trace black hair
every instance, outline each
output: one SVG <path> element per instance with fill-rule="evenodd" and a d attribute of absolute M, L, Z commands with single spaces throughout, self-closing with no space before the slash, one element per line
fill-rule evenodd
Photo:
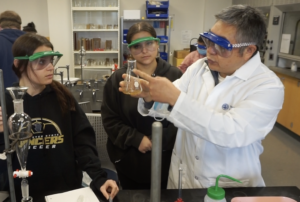
<path fill-rule="evenodd" d="M 138 22 L 140 23 L 136 23 L 129 28 L 126 39 L 128 44 L 130 44 L 132 41 L 132 37 L 136 34 L 140 32 L 144 32 L 143 31 L 150 33 L 152 37 L 156 38 L 156 32 L 154 28 L 149 23 L 145 22 Z"/>
<path fill-rule="evenodd" d="M 45 46 L 51 48 L 53 51 L 53 46 L 51 42 L 46 38 L 40 35 L 32 33 L 28 33 L 19 37 L 14 43 L 12 49 L 13 55 L 14 57 L 27 56 L 31 56 L 38 47 Z M 59 101 L 61 109 L 63 113 L 64 114 L 70 110 L 75 111 L 75 100 L 71 93 L 65 86 L 54 80 L 53 80 L 51 84 L 50 85 L 55 92 Z M 19 60 L 18 62 L 18 66 L 13 65 L 13 70 L 19 79 L 20 79 L 23 73 L 29 78 L 27 72 L 27 68 L 33 68 L 27 64 L 30 62 L 27 60 Z"/>
<path fill-rule="evenodd" d="M 25 26 L 23 26 L 23 30 L 24 32 L 37 33 L 37 30 L 35 28 L 35 24 L 32 22 L 29 23 Z"/>

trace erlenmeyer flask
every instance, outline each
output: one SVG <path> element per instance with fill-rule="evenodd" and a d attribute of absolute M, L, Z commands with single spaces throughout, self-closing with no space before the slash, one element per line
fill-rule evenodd
<path fill-rule="evenodd" d="M 142 92 L 142 88 L 140 83 L 139 78 L 138 76 L 134 74 L 132 70 L 135 69 L 136 69 L 136 60 L 128 60 L 128 65 L 125 80 L 124 78 L 125 86 L 125 91 L 122 93 L 127 94 L 134 95 L 138 94 Z"/>

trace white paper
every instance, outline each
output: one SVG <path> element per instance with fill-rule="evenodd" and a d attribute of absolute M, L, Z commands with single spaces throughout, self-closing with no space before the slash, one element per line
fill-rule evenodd
<path fill-rule="evenodd" d="M 82 202 L 99 202 L 98 198 L 96 196 L 89 186 L 84 188 L 82 188 L 63 193 L 45 196 L 46 202 L 76 202 L 79 200 L 77 199 L 82 199 Z"/>
<path fill-rule="evenodd" d="M 291 38 L 291 34 L 282 34 L 282 37 L 280 51 L 282 53 L 289 53 L 290 42 Z"/>
<path fill-rule="evenodd" d="M 182 30 L 181 33 L 181 44 L 185 45 L 189 45 L 190 43 L 191 38 L 192 34 L 192 31 L 190 30 Z"/>
<path fill-rule="evenodd" d="M 124 10 L 123 13 L 124 19 L 141 19 L 140 14 L 140 10 Z"/>
<path fill-rule="evenodd" d="M 4 201 L 9 195 L 8 192 L 4 191 L 0 191 L 0 201 Z"/>

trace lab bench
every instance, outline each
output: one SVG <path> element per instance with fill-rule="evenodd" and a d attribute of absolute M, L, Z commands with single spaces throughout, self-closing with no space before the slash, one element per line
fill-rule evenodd
<path fill-rule="evenodd" d="M 285 88 L 284 97 L 284 102 L 281 110 L 278 115 L 277 120 L 278 123 L 300 136 L 300 81 L 300 71 L 294 72 L 293 72 L 289 69 L 282 68 L 278 67 L 268 67 L 273 71 L 274 71 L 279 78 L 283 84 Z"/>
<path fill-rule="evenodd" d="M 288 197 L 297 201 L 300 201 L 300 191 L 298 187 L 292 186 L 286 186 L 284 187 L 248 187 L 244 188 L 240 187 L 236 188 L 224 188 L 226 194 L 226 198 L 227 202 L 230 202 L 234 197 L 257 196 L 281 196 Z M 113 202 L 150 202 L 150 190 L 120 190 L 116 197 L 114 198 Z M 207 189 L 182 189 L 182 198 L 184 202 L 203 202 L 204 198 L 207 193 Z M 173 202 L 177 200 L 178 194 L 178 189 L 172 190 L 161 190 L 161 202 Z M 97 196 L 101 202 L 106 201 L 102 196 Z"/>

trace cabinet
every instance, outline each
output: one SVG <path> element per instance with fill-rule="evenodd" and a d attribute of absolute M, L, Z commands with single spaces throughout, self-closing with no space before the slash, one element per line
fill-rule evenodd
<path fill-rule="evenodd" d="M 119 54 L 119 40 L 120 36 L 119 29 L 119 0 L 71 0 L 71 15 L 72 39 L 72 65 L 75 77 L 81 77 L 80 55 L 79 52 L 81 45 L 85 47 L 86 53 L 83 59 L 83 79 L 99 79 L 104 74 L 111 73 L 111 69 L 114 67 L 114 63 L 118 64 L 120 55 Z"/>
<path fill-rule="evenodd" d="M 124 56 L 128 55 L 129 53 L 127 46 L 128 45 L 126 39 L 128 29 L 135 23 L 143 21 L 147 22 L 153 26 L 156 32 L 158 38 L 160 37 L 161 40 L 159 50 L 159 56 L 163 59 L 169 62 L 170 48 L 171 31 L 170 28 L 171 16 L 170 16 L 166 19 L 126 19 L 125 20 L 123 16 L 120 19 L 120 28 L 122 36 L 120 38 L 120 45 L 121 43 L 120 50 L 120 56 L 121 54 L 120 61 L 120 65 L 122 66 L 124 62 Z"/>
<path fill-rule="evenodd" d="M 277 117 L 277 122 L 284 126 L 295 133 L 299 135 L 300 135 L 300 80 L 278 73 L 276 73 L 282 82 L 285 88 L 284 101 L 283 106 Z"/>

